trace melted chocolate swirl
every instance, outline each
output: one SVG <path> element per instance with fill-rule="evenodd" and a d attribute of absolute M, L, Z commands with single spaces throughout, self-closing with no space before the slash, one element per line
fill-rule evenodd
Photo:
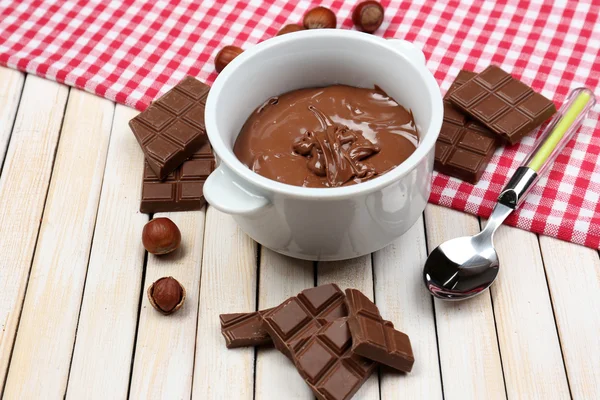
<path fill-rule="evenodd" d="M 308 158 L 307 163 L 308 169 L 318 176 L 326 177 L 330 187 L 336 187 L 341 186 L 354 178 L 368 179 L 376 174 L 375 169 L 360 162 L 379 152 L 380 148 L 367 140 L 359 134 L 350 130 L 347 126 L 334 122 L 312 105 L 308 107 L 321 122 L 322 130 L 306 132 L 302 138 L 293 144 L 293 150 L 297 153 Z"/>

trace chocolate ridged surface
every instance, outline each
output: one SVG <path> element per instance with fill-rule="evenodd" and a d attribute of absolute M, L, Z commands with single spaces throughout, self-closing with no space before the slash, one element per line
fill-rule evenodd
<path fill-rule="evenodd" d="M 491 65 L 450 94 L 449 99 L 455 106 L 481 123 L 486 127 L 512 144 L 517 143 L 520 139 L 539 126 L 556 112 L 554 103 L 498 67 Z"/>
<path fill-rule="evenodd" d="M 262 315 L 264 326 L 274 342 L 275 347 L 292 360 L 294 353 L 301 348 L 303 344 L 315 334 L 325 323 L 347 315 L 343 292 L 334 284 L 328 284 L 304 290 L 296 296 L 289 298 L 271 311 Z"/>
<path fill-rule="evenodd" d="M 203 187 L 206 180 L 215 167 L 215 159 L 209 144 L 207 142 L 190 158 L 163 180 L 158 179 L 147 160 L 145 163 L 140 211 L 144 213 L 149 213 L 179 211 L 189 211 L 201 209 L 206 203 L 203 193 Z"/>
<path fill-rule="evenodd" d="M 210 87 L 192 77 L 188 76 L 169 91 L 154 102 L 144 111 L 130 121 L 129 124 L 144 153 L 147 163 L 159 179 L 164 179 L 205 144 L 208 140 L 206 133 L 204 117 L 205 103 Z"/>
<path fill-rule="evenodd" d="M 411 372 L 414 362 L 414 358 L 409 336 L 397 330 L 387 321 L 383 320 L 376 305 L 357 289 L 346 289 L 346 300 L 349 315 L 348 322 L 353 341 L 351 350 L 356 354 L 405 372 Z"/>
<path fill-rule="evenodd" d="M 359 183 L 384 174 L 400 164 L 414 152 L 418 141 L 417 132 L 412 114 L 379 89 L 368 89 L 339 85 L 326 87 L 295 90 L 267 100 L 250 115 L 235 142 L 234 151 L 240 161 L 259 174 L 280 182 L 298 186 L 315 187 L 334 187 Z"/>
<path fill-rule="evenodd" d="M 300 348 L 294 356 L 294 362 L 299 372 L 319 400 L 346 400 L 351 398 L 359 389 L 377 367 L 377 363 L 353 353 L 351 349 L 352 345 L 352 339 L 348 325 L 347 316 L 326 323 Z"/>
<path fill-rule="evenodd" d="M 271 309 L 247 313 L 242 313 L 220 314 L 221 331 L 226 341 L 226 348 L 233 348 L 249 346 L 258 346 L 273 343 L 268 333 L 265 329 L 262 320 L 261 315 L 270 311 Z"/>
<path fill-rule="evenodd" d="M 462 85 L 478 74 L 462 69 L 449 89 L 444 99 L 444 118 L 438 139 L 436 143 L 434 168 L 438 171 L 474 184 L 479 180 L 481 176 L 499 143 L 497 136 L 478 122 L 473 120 L 453 105 L 447 98 Z"/>

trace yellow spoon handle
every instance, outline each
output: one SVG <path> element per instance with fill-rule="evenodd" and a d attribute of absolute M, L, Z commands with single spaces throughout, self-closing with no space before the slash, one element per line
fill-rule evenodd
<path fill-rule="evenodd" d="M 596 104 L 596 99 L 591 91 L 586 88 L 577 88 L 570 93 L 565 102 L 541 135 L 533 150 L 515 173 L 498 198 L 498 202 L 514 209 L 518 207 L 529 191 L 546 171 L 578 129 L 589 111 Z"/>
<path fill-rule="evenodd" d="M 589 89 L 583 88 L 578 88 L 572 92 L 565 103 L 561 108 L 540 139 L 537 147 L 532 153 L 526 165 L 541 175 L 541 171 L 545 166 L 550 164 L 579 127 L 585 116 L 589 110 L 595 103 L 595 99 L 593 94 Z"/>

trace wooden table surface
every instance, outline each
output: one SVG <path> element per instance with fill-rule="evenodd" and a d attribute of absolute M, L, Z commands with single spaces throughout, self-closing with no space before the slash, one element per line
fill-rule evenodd
<path fill-rule="evenodd" d="M 597 251 L 508 227 L 500 227 L 495 240 L 503 264 L 499 278 L 490 291 L 470 301 L 452 304 L 431 299 L 421 281 L 421 269 L 428 251 L 447 239 L 479 232 L 482 222 L 472 216 L 429 204 L 421 220 L 392 245 L 372 255 L 344 262 L 314 263 L 287 258 L 262 248 L 242 233 L 230 217 L 211 208 L 196 212 L 163 214 L 174 220 L 182 230 L 183 246 L 177 253 L 160 258 L 146 254 L 141 244 L 141 231 L 149 216 L 138 213 L 143 155 L 127 123 L 138 112 L 79 90 L 0 67 L 0 392 L 5 399 L 215 399 L 313 399 L 311 392 L 285 357 L 272 349 L 226 349 L 219 328 L 219 313 L 248 311 L 274 306 L 305 288 L 329 282 L 360 289 L 374 298 L 383 315 L 411 337 L 416 360 L 413 372 L 407 375 L 386 373 L 372 375 L 355 399 L 591 399 L 600 397 L 600 259 Z M 166 317 L 153 310 L 144 294 L 150 283 L 162 276 L 173 276 L 187 288 L 187 301 L 179 313 Z"/>

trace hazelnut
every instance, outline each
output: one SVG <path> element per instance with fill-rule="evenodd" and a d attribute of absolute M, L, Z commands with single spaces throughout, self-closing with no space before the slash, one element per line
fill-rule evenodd
<path fill-rule="evenodd" d="M 148 289 L 147 293 L 149 301 L 154 308 L 165 315 L 168 315 L 175 312 L 181 308 L 185 300 L 186 292 L 183 286 L 176 280 L 172 277 L 163 277 L 152 284 Z"/>
<path fill-rule="evenodd" d="M 369 0 L 371 1 L 364 1 L 358 4 L 354 10 L 352 16 L 352 20 L 356 28 L 364 32 L 371 33 L 375 32 L 379 28 L 383 21 L 384 15 L 384 7 L 377 1 Z"/>
<path fill-rule="evenodd" d="M 304 17 L 303 24 L 306 29 L 336 28 L 336 24 L 337 22 L 335 14 L 329 9 L 321 6 L 319 6 L 307 12 Z"/>
<path fill-rule="evenodd" d="M 242 48 L 235 46 L 229 45 L 222 48 L 217 54 L 215 58 L 215 67 L 217 72 L 221 72 L 231 61 L 243 52 Z"/>
<path fill-rule="evenodd" d="M 277 36 L 289 33 L 304 30 L 306 29 L 302 26 L 297 24 L 288 24 L 278 31 L 276 35 Z"/>
<path fill-rule="evenodd" d="M 181 234 L 179 229 L 174 222 L 167 218 L 157 218 L 150 221 L 144 226 L 142 234 L 142 241 L 146 250 L 151 253 L 157 255 L 161 255 L 169 253 L 177 249 L 181 242 Z"/>

